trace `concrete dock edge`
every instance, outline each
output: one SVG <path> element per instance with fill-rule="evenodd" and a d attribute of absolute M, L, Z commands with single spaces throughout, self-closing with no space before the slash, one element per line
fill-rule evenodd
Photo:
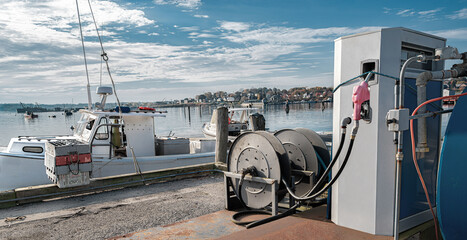
<path fill-rule="evenodd" d="M 141 174 L 127 174 L 110 177 L 95 179 L 93 179 L 89 185 L 70 188 L 58 188 L 56 185 L 52 184 L 19 188 L 12 190 L 0 192 L 0 208 L 6 208 L 28 203 L 37 202 L 49 199 L 68 197 L 84 194 L 91 194 L 104 191 L 108 191 L 130 187 L 139 186 L 161 182 L 165 182 L 189 178 L 207 176 L 216 173 L 217 169 L 214 163 L 210 163 L 206 164 L 202 164 L 154 171 L 145 172 Z"/>

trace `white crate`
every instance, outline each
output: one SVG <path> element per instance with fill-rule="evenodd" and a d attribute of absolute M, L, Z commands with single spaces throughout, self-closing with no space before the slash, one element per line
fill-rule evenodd
<path fill-rule="evenodd" d="M 66 174 L 59 175 L 49 174 L 49 172 L 47 172 L 47 174 L 52 181 L 60 188 L 66 188 L 80 186 L 84 185 L 88 185 L 90 182 L 89 172 L 80 172 L 77 174 L 70 173 Z"/>

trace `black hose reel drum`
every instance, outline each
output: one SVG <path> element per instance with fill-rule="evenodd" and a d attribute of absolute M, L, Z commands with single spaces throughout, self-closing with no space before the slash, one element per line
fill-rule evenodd
<path fill-rule="evenodd" d="M 278 131 L 274 134 L 262 131 L 250 132 L 240 135 L 231 145 L 227 162 L 228 172 L 241 174 L 242 170 L 254 166 L 257 177 L 274 179 L 279 183 L 278 198 L 279 202 L 285 195 L 284 186 L 281 180 L 283 177 L 290 187 L 292 173 L 295 177 L 296 195 L 303 195 L 313 187 L 313 181 L 301 174 L 296 173 L 300 171 L 305 171 L 317 173 L 319 168 L 319 163 L 316 155 L 317 151 L 326 165 L 329 164 L 329 154 L 323 141 L 314 131 L 307 129 L 286 129 Z M 266 184 L 245 180 L 239 190 L 238 185 L 238 181 L 232 181 L 232 187 L 241 192 L 239 194 L 246 206 L 256 209 L 263 208 L 271 204 L 271 187 Z M 319 177 L 315 175 L 314 178 Z"/>

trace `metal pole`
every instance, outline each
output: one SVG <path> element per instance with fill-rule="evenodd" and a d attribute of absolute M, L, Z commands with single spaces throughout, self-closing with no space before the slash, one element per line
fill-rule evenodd
<path fill-rule="evenodd" d="M 403 108 L 404 100 L 405 82 L 405 72 L 407 67 L 413 62 L 422 57 L 420 56 L 415 56 L 417 57 L 412 57 L 406 60 L 401 69 L 400 74 L 399 81 L 400 81 L 399 100 L 399 106 L 395 106 L 398 107 L 401 109 Z"/>
<path fill-rule="evenodd" d="M 399 227 L 400 205 L 401 173 L 401 162 L 403 158 L 403 131 L 399 131 L 398 134 L 397 144 L 396 159 L 395 193 L 394 216 L 393 230 L 394 240 L 398 240 L 399 234 Z M 400 83 L 399 88 L 399 106 L 395 106 L 395 108 L 402 109 L 404 104 L 405 78 L 405 73 L 406 69 L 412 62 L 416 61 L 419 57 L 412 57 L 406 60 L 402 67 L 400 72 L 399 83 Z M 394 102 L 397 103 L 397 101 Z"/>
<path fill-rule="evenodd" d="M 218 165 L 225 165 L 226 163 L 227 158 L 228 142 L 228 109 L 225 107 L 219 107 L 217 110 L 216 133 L 215 159 L 215 164 Z"/>
<path fill-rule="evenodd" d="M 395 183 L 396 187 L 395 192 L 395 205 L 394 210 L 395 208 L 394 219 L 394 240 L 398 240 L 399 238 L 399 227 L 400 207 L 400 202 L 401 182 L 401 167 L 403 156 L 402 154 L 397 153 L 396 156 L 396 174 Z"/>
<path fill-rule="evenodd" d="M 82 29 L 82 26 L 80 16 L 78 1 L 76 0 L 76 5 L 78 18 L 79 22 L 80 32 L 81 39 L 83 52 L 84 58 L 85 67 L 87 80 L 87 84 L 86 88 L 87 88 L 88 105 L 88 109 L 91 110 L 92 108 L 92 101 L 90 87 L 90 83 L 88 71 L 86 55 L 85 49 L 84 40 Z"/>

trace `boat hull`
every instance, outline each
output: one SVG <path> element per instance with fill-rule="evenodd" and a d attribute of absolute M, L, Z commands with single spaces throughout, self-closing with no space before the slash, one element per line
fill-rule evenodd
<path fill-rule="evenodd" d="M 44 160 L 42 159 L 24 157 L 10 156 L 0 155 L 0 191 L 12 190 L 12 189 L 37 185 L 50 184 L 51 182 L 47 177 L 44 164 Z"/>
<path fill-rule="evenodd" d="M 25 187 L 48 184 L 52 183 L 47 177 L 43 159 L 35 157 L 35 158 L 22 157 L 11 154 L 0 154 L 0 191 L 5 191 Z M 174 155 L 139 157 L 135 158 L 142 172 L 161 170 L 171 168 L 187 166 L 214 162 L 214 152 L 187 154 Z M 93 159 L 93 170 L 90 178 L 95 178 L 110 177 L 125 174 L 136 173 L 134 159 L 128 156 L 124 158 L 102 159 Z"/>

